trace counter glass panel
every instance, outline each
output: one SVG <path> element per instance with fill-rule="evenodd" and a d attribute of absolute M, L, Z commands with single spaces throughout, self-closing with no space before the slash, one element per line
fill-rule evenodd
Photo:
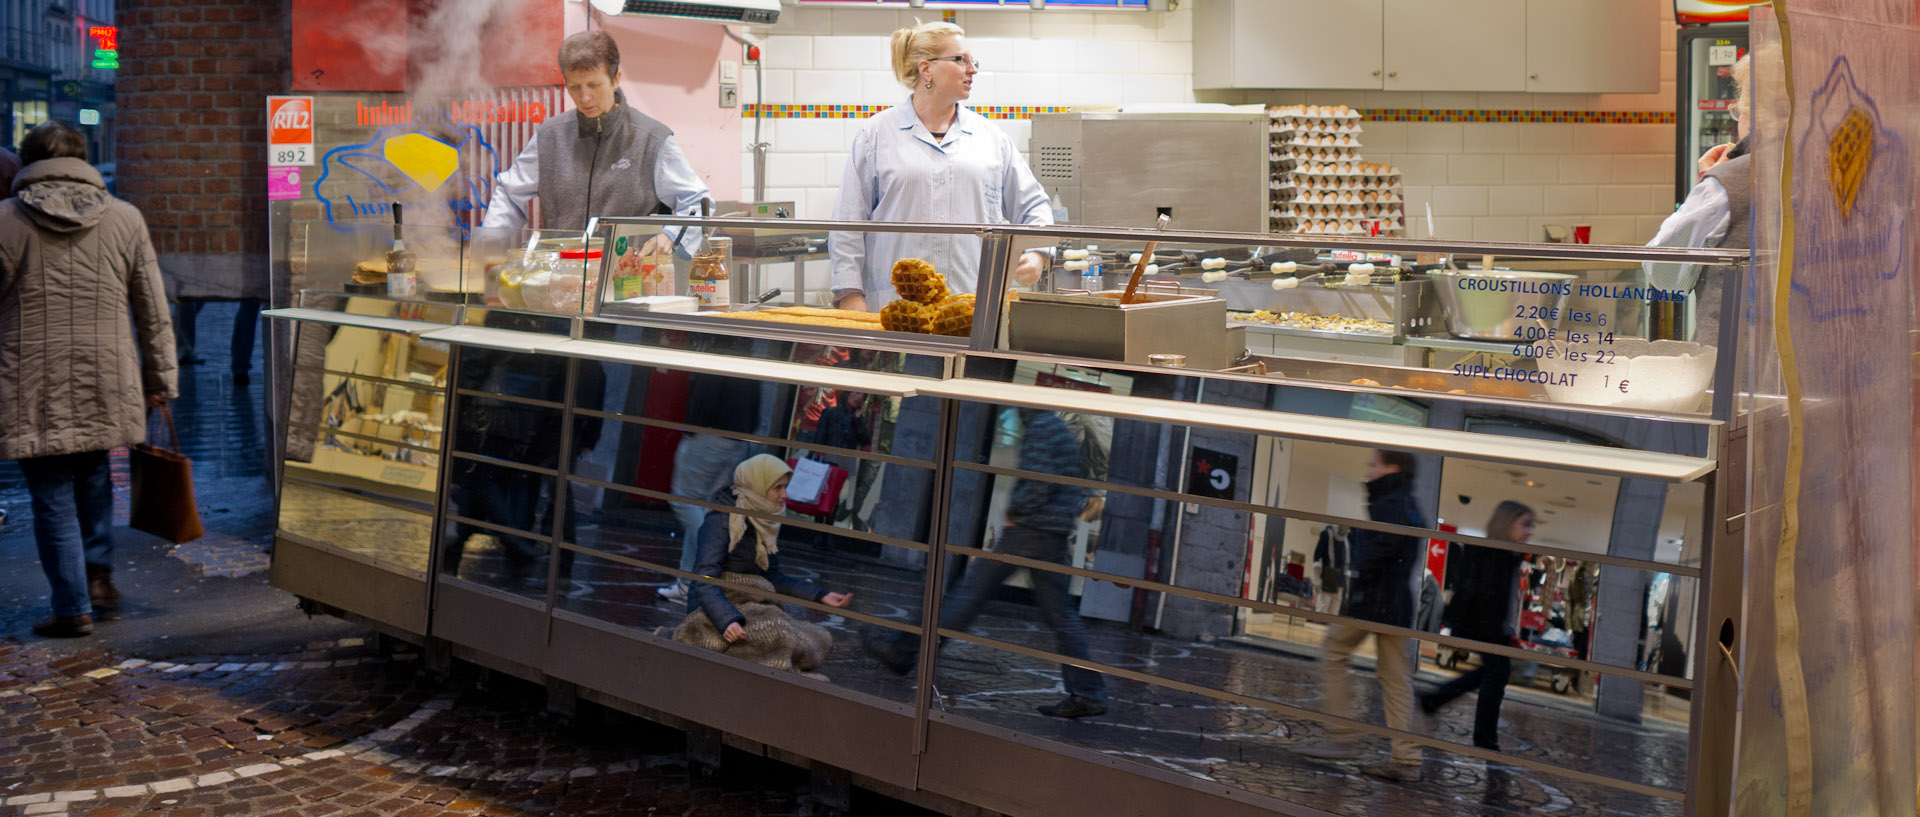
<path fill-rule="evenodd" d="M 301 322 L 295 333 L 282 462 L 283 483 L 278 511 L 280 530 L 410 570 L 425 570 L 429 550 L 432 507 L 438 495 L 449 349 L 411 334 L 344 324 Z M 371 296 L 327 296 L 308 299 L 308 305 L 342 313 L 343 322 L 361 319 L 431 322 L 450 319 L 441 308 Z"/>

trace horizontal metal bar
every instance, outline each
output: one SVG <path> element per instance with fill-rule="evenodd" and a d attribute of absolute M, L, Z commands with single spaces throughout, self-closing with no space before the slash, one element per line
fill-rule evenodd
<path fill-rule="evenodd" d="M 294 364 L 293 371 L 321 374 L 345 378 L 353 380 L 370 382 L 422 392 L 439 392 L 444 390 L 446 384 L 424 384 L 410 381 L 352 372 L 346 372 L 322 367 Z"/>
<path fill-rule="evenodd" d="M 457 388 L 454 393 L 459 396 L 472 398 L 497 400 L 503 402 L 559 410 L 565 410 L 565 405 L 560 402 L 495 393 L 463 388 Z"/>
<path fill-rule="evenodd" d="M 822 230 L 831 232 L 966 235 L 1004 234 L 1019 238 L 1092 240 L 1103 243 L 1156 241 L 1163 244 L 1214 244 L 1348 250 L 1378 252 L 1480 256 L 1488 255 L 1548 259 L 1600 260 L 1721 265 L 1746 264 L 1751 254 L 1744 250 L 1645 247 L 1636 245 L 1605 245 L 1400 239 L 1380 237 L 1354 238 L 1203 231 L 1153 230 L 1145 228 L 889 222 L 860 222 L 788 219 L 710 218 L 664 215 L 660 216 L 602 218 L 603 223 L 626 223 L 664 226 L 687 225 L 722 230 Z"/>
<path fill-rule="evenodd" d="M 269 318 L 320 323 L 404 334 L 417 334 L 446 329 L 448 324 L 380 316 L 363 315 L 300 307 L 264 310 L 261 315 Z"/>
<path fill-rule="evenodd" d="M 453 450 L 448 455 L 453 459 L 474 462 L 514 470 L 532 473 L 550 478 L 556 478 L 560 475 L 557 469 L 515 462 L 459 450 Z"/>
<path fill-rule="evenodd" d="M 537 540 L 541 543 L 546 543 L 551 539 L 551 535 L 526 531 L 500 524 L 476 519 L 450 512 L 445 515 L 445 520 L 468 526 L 480 528 L 494 533 L 528 539 Z"/>
<path fill-rule="evenodd" d="M 647 312 L 630 314 L 604 314 L 587 319 L 588 326 L 596 322 L 611 326 L 625 325 L 680 330 L 727 336 L 800 343 L 820 344 L 823 337 L 831 338 L 832 345 L 951 359 L 965 353 L 966 338 L 925 335 L 742 319 L 716 319 L 710 316 Z"/>
<path fill-rule="evenodd" d="M 1667 676 L 1580 659 L 1561 657 L 1507 646 L 1346 617 L 1295 607 L 1188 588 L 1163 582 L 1126 577 L 1063 564 L 949 544 L 942 547 L 945 553 L 969 556 L 1045 572 L 1081 577 L 1223 605 L 1305 619 L 1323 624 L 1338 625 L 1384 635 L 1395 636 L 1455 647 L 1474 652 L 1492 653 L 1523 660 L 1608 675 L 1641 682 L 1691 690 L 1693 682 L 1684 678 Z"/>
<path fill-rule="evenodd" d="M 1649 561 L 1529 543 L 1520 543 L 1434 529 L 1405 526 L 1308 511 L 1186 494 L 1166 490 L 1032 472 L 988 464 L 955 461 L 955 469 L 992 475 L 1072 486 L 1256 514 L 1364 529 L 1383 533 L 1449 541 L 1461 544 L 1522 553 L 1560 556 L 1571 560 L 1681 576 L 1698 579 L 1701 574 L 1700 568 Z"/>
<path fill-rule="evenodd" d="M 781 438 L 720 430 L 681 422 L 576 407 L 575 414 L 637 425 L 703 435 L 715 436 L 783 448 L 796 448 L 812 452 L 837 456 L 845 456 L 863 460 L 931 470 L 932 462 L 871 452 L 867 452 Z"/>
<path fill-rule="evenodd" d="M 763 519 L 812 531 L 847 537 L 912 551 L 925 553 L 930 551 L 929 546 L 922 543 L 829 525 L 825 525 L 789 516 L 777 516 L 735 506 L 725 506 L 708 501 L 585 477 L 576 474 L 567 476 L 569 481 L 639 496 L 666 503 L 695 505 L 710 511 L 718 511 Z"/>
<path fill-rule="evenodd" d="M 1339 725 L 1356 731 L 1508 765 L 1522 766 L 1539 772 L 1560 775 L 1576 780 L 1636 794 L 1679 802 L 1684 799 L 1685 792 L 1651 786 L 1467 745 L 1452 743 L 1418 733 L 1407 732 L 1301 707 L 1206 687 L 1089 660 L 1078 659 L 1043 650 L 941 627 L 938 636 L 1017 654 L 1051 663 L 1065 664 L 1154 686 L 1173 689 L 1209 699 L 1238 704 L 1330 725 Z"/>
<path fill-rule="evenodd" d="M 922 633 L 922 628 L 916 625 L 909 625 L 844 608 L 836 608 L 816 602 L 776 593 L 768 593 L 749 586 L 668 567 L 641 559 L 593 549 L 587 546 L 562 541 L 557 543 L 561 548 L 581 554 L 651 571 L 693 583 L 701 583 L 739 590 L 757 598 L 769 598 L 819 611 L 827 614 L 886 628 L 918 635 Z"/>
<path fill-rule="evenodd" d="M 289 422 L 288 427 L 295 430 L 307 431 L 319 434 L 323 433 L 383 445 L 388 445 L 434 455 L 441 454 L 440 449 L 427 447 L 402 441 L 390 440 L 363 434 L 324 427 L 309 423 Z"/>

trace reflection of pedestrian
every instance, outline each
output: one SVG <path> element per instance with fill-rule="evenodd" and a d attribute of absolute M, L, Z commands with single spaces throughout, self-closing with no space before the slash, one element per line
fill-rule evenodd
<path fill-rule="evenodd" d="M 1005 528 L 995 549 L 1002 554 L 1058 564 L 1068 564 L 1075 522 L 1088 511 L 1089 493 L 1085 488 L 1022 478 L 1015 484 L 1007 511 Z M 1056 413 L 1031 409 L 1018 410 L 1024 426 L 1018 467 L 1021 471 L 1078 478 L 1085 474 L 1079 439 Z M 1058 652 L 1076 659 L 1091 661 L 1085 626 L 1074 606 L 1067 575 L 1046 570 L 1029 570 L 1035 603 L 1048 626 L 1055 631 Z M 990 597 L 1019 567 L 981 558 L 969 565 L 961 587 L 943 604 L 940 627 L 963 631 L 975 621 Z M 1063 678 L 1068 697 L 1059 703 L 1037 707 L 1045 715 L 1069 718 L 1102 715 L 1108 710 L 1104 678 L 1099 672 L 1063 664 Z M 911 671 L 920 639 L 897 632 L 883 637 L 870 637 L 864 646 L 881 662 L 902 675 Z"/>
<path fill-rule="evenodd" d="M 1355 529 L 1350 536 L 1351 579 L 1348 590 L 1347 616 L 1398 627 L 1411 627 L 1415 612 L 1414 583 L 1424 550 L 1419 537 Z M 1375 638 L 1376 676 L 1381 687 L 1386 725 L 1401 731 L 1412 731 L 1412 667 L 1409 639 L 1333 623 L 1323 639 L 1322 690 L 1328 715 L 1353 719 L 1352 692 L 1348 677 L 1353 650 L 1369 636 Z M 1410 455 L 1398 451 L 1374 450 L 1367 467 L 1368 514 L 1373 522 L 1425 528 L 1425 521 L 1410 492 L 1416 463 Z M 1368 774 L 1404 783 L 1421 779 L 1419 747 L 1410 741 L 1392 740 L 1389 762 L 1366 767 Z M 1329 725 L 1330 741 L 1298 747 L 1300 754 L 1327 759 L 1359 758 L 1358 732 L 1339 724 Z"/>
<path fill-rule="evenodd" d="M 0 204 L 0 349 L 0 459 L 19 460 L 32 500 L 35 537 L 41 564 L 51 586 L 52 614 L 33 623 L 34 632 L 47 637 L 77 637 L 92 633 L 93 614 L 119 601 L 111 580 L 113 503 L 108 450 L 146 440 L 145 408 L 163 406 L 176 392 L 176 371 L 162 278 L 146 226 L 138 209 L 109 195 L 101 175 L 87 163 L 86 137 L 62 123 L 48 122 L 34 128 L 21 145 L 26 166 L 14 180 L 18 194 Z"/>
<path fill-rule="evenodd" d="M 1514 637 L 1513 619 L 1522 554 L 1511 550 L 1466 546 L 1448 563 L 1453 595 L 1447 605 L 1445 619 L 1453 636 L 1507 646 Z M 1479 666 L 1419 698 L 1420 709 L 1430 715 L 1470 690 L 1478 690 L 1473 745 L 1498 752 L 1497 730 L 1500 710 L 1511 670 L 1511 659 L 1503 655 L 1481 652 Z M 1521 543 L 1529 541 L 1534 529 L 1535 514 L 1527 505 L 1508 500 L 1497 505 L 1485 530 L 1487 537 Z"/>
<path fill-rule="evenodd" d="M 675 451 L 671 488 L 674 495 L 706 500 L 730 483 L 734 467 L 751 453 L 751 442 L 711 433 L 684 433 Z M 686 421 L 727 433 L 752 434 L 758 426 L 760 409 L 760 382 L 708 374 L 694 374 L 688 391 Z M 676 502 L 669 504 L 682 531 L 682 552 L 678 567 L 683 572 L 693 572 L 700 548 L 698 538 L 709 510 L 696 504 Z M 685 600 L 688 590 L 686 583 L 678 580 L 659 592 L 659 596 L 675 601 Z"/>
<path fill-rule="evenodd" d="M 249 381 L 259 314 L 262 306 L 261 299 L 246 298 L 238 301 L 229 347 L 230 357 L 230 370 L 235 383 L 244 385 Z M 194 365 L 204 362 L 204 357 L 196 353 L 198 316 L 205 301 L 183 298 L 174 304 L 174 326 L 176 349 L 181 365 Z"/>
<path fill-rule="evenodd" d="M 806 673 L 820 666 L 831 648 L 831 636 L 822 626 L 793 619 L 775 600 L 708 583 L 696 583 L 691 591 L 690 614 L 674 632 L 675 639 L 780 669 Z M 781 570 L 777 553 L 781 523 L 774 519 L 716 510 L 708 512 L 699 533 L 698 573 L 703 576 L 752 587 L 764 593 L 779 593 L 844 609 L 852 594 L 830 592 L 808 581 L 793 577 Z M 791 469 L 777 457 L 762 453 L 739 463 L 731 470 L 731 483 L 710 497 L 713 503 L 776 517 L 783 516 Z"/>

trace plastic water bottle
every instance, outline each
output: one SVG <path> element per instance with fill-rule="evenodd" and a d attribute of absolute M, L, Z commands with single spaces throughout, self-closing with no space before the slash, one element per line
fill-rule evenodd
<path fill-rule="evenodd" d="M 1085 248 L 1089 251 L 1089 265 L 1082 275 L 1082 288 L 1090 292 L 1101 292 L 1104 288 L 1103 268 L 1096 255 L 1098 249 L 1096 245 L 1089 245 Z"/>

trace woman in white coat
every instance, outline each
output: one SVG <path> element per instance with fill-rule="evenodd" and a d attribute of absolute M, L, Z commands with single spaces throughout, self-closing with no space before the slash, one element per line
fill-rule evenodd
<path fill-rule="evenodd" d="M 906 101 L 864 120 L 854 137 L 834 213 L 835 220 L 892 222 L 1052 224 L 1050 201 L 1011 138 L 965 104 L 980 66 L 969 50 L 961 27 L 937 21 L 895 31 L 891 39 L 894 76 L 912 91 Z M 971 235 L 836 232 L 831 235 L 832 284 L 836 307 L 865 311 L 877 310 L 896 298 L 890 279 L 891 267 L 901 258 L 920 258 L 934 265 L 957 295 L 976 291 L 981 239 Z M 1037 281 L 1049 260 L 1040 252 L 1026 252 L 1015 265 L 1014 281 L 1024 285 Z"/>

